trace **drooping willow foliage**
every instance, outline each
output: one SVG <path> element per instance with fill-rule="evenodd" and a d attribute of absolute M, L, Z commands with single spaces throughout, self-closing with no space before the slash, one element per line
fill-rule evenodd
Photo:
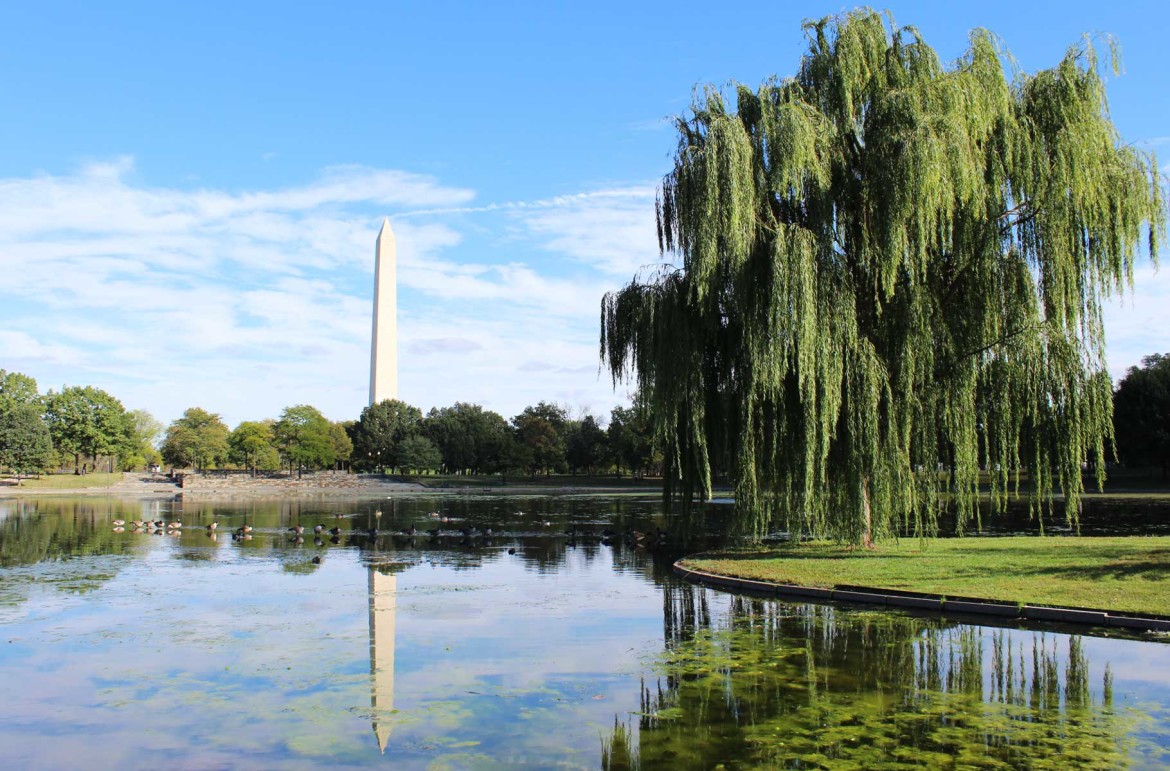
<path fill-rule="evenodd" d="M 735 527 L 752 537 L 778 526 L 864 544 L 902 529 L 932 535 L 947 501 L 953 501 L 961 525 L 976 517 L 981 471 L 990 477 L 992 502 L 1001 509 L 1027 471 L 1033 510 L 1050 513 L 1053 491 L 1064 492 L 1067 516 L 1075 520 L 1086 462 L 1101 476 L 1111 441 L 1111 383 L 1105 367 L 1101 300 L 1132 285 L 1134 262 L 1146 249 L 1154 260 L 1165 233 L 1165 206 L 1154 156 L 1122 144 L 1107 111 L 1101 61 L 1090 41 L 1073 48 L 1056 67 L 1033 74 L 1011 74 L 996 38 L 982 29 L 971 33 L 969 52 L 947 67 L 913 28 L 889 26 L 871 10 L 805 24 L 809 47 L 796 77 L 750 89 L 739 86 L 734 112 L 709 88 L 678 123 L 679 141 L 674 170 L 663 181 L 658 203 L 659 246 L 678 262 L 603 298 L 600 353 L 615 379 L 635 379 L 665 447 L 666 493 L 683 513 L 711 494 L 712 466 L 729 474 L 736 493 Z"/>

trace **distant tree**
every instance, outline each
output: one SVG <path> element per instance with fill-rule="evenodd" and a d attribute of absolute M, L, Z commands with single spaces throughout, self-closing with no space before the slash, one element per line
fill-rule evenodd
<path fill-rule="evenodd" d="M 36 380 L 24 374 L 0 369 L 0 415 L 13 407 L 19 405 L 35 404 L 39 406 L 44 401 L 38 391 Z"/>
<path fill-rule="evenodd" d="M 541 401 L 538 405 L 528 407 L 521 413 L 513 418 L 512 423 L 517 440 L 530 455 L 529 468 L 531 473 L 559 471 L 566 467 L 565 429 L 568 422 L 567 411 L 556 405 Z"/>
<path fill-rule="evenodd" d="M 10 468 L 18 477 L 43 472 L 48 466 L 53 456 L 53 448 L 49 430 L 42 417 L 40 408 L 34 404 L 23 403 L 10 406 L 0 413 L 0 466 Z"/>
<path fill-rule="evenodd" d="M 354 448 L 349 432 L 351 428 L 355 423 L 355 421 L 331 422 L 329 431 L 334 457 L 335 468 L 340 468 L 344 464 L 350 463 Z"/>
<path fill-rule="evenodd" d="M 355 468 L 362 471 L 381 470 L 399 467 L 399 445 L 405 438 L 420 434 L 423 417 L 419 409 L 397 399 L 390 399 L 365 407 L 356 423 L 351 426 L 348 433 L 352 441 L 352 458 Z"/>
<path fill-rule="evenodd" d="M 442 457 L 438 447 L 431 440 L 421 435 L 407 436 L 399 445 L 398 450 L 399 464 L 401 468 L 418 472 L 436 471 L 442 466 Z"/>
<path fill-rule="evenodd" d="M 574 421 L 569 430 L 566 445 L 566 460 L 570 469 L 574 473 L 583 469 L 591 473 L 604 463 L 609 454 L 607 433 L 599 426 L 596 417 L 587 413 L 580 421 Z"/>
<path fill-rule="evenodd" d="M 1114 420 L 1116 445 L 1119 459 L 1129 467 L 1157 466 L 1161 468 L 1164 479 L 1170 476 L 1170 354 L 1155 354 L 1142 359 L 1142 367 L 1131 367 L 1114 392 Z"/>
<path fill-rule="evenodd" d="M 82 455 L 92 458 L 96 468 L 97 457 L 122 453 L 132 442 L 131 425 L 121 401 L 102 390 L 91 386 L 63 388 L 59 394 L 51 391 L 45 397 L 45 419 L 56 449 L 74 455 L 75 473 L 80 473 Z"/>
<path fill-rule="evenodd" d="M 654 454 L 653 431 L 647 410 L 642 407 L 635 406 L 627 408 L 617 406 L 612 410 L 609 425 L 607 430 L 609 450 L 613 461 L 619 468 L 625 468 L 634 476 L 647 473 L 653 461 Z"/>
<path fill-rule="evenodd" d="M 309 405 L 297 405 L 285 409 L 274 426 L 275 443 L 282 456 L 289 465 L 290 471 L 295 468 L 299 477 L 304 469 L 320 469 L 332 465 L 336 457 L 330 422 L 315 408 Z"/>
<path fill-rule="evenodd" d="M 160 462 L 161 456 L 156 444 L 163 435 L 164 429 L 163 425 L 144 409 L 137 409 L 125 413 L 128 427 L 128 436 L 119 456 L 119 466 L 124 469 L 137 469 Z"/>
<path fill-rule="evenodd" d="M 273 428 L 275 421 L 243 421 L 228 435 L 229 461 L 251 471 L 253 475 L 259 470 L 272 470 L 280 467 L 280 458 L 276 448 Z"/>
<path fill-rule="evenodd" d="M 197 407 L 192 407 L 185 411 L 182 417 L 171 423 L 167 430 L 161 450 L 163 460 L 174 467 L 204 470 L 221 464 L 226 461 L 229 451 L 228 440 L 229 430 L 218 415 Z"/>
<path fill-rule="evenodd" d="M 508 441 L 509 427 L 503 417 L 476 404 L 457 402 L 454 406 L 430 410 L 423 424 L 423 432 L 440 450 L 443 466 L 448 473 L 493 473 L 499 470 Z"/>

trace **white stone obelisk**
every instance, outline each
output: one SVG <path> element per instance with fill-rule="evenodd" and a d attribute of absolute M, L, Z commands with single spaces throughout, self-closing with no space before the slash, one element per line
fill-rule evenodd
<path fill-rule="evenodd" d="M 372 566 L 368 568 L 369 592 L 369 623 L 372 715 L 373 719 L 373 728 L 380 751 L 384 754 L 392 729 L 392 717 L 394 710 L 394 689 L 396 602 L 397 579 L 395 575 L 384 575 Z"/>
<path fill-rule="evenodd" d="M 387 399 L 396 399 L 398 395 L 397 369 L 396 240 L 388 218 L 385 218 L 376 241 L 375 281 L 370 374 L 370 405 L 375 404 Z"/>

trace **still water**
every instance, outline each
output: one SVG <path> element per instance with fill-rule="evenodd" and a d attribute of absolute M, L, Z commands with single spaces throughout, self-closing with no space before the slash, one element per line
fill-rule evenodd
<path fill-rule="evenodd" d="M 983 626 L 862 608 L 759 600 L 693 587 L 671 575 L 672 550 L 601 542 L 602 530 L 648 529 L 660 524 L 658 499 L 638 496 L 512 498 L 461 496 L 337 502 L 264 501 L 228 504 L 50 498 L 0 502 L 0 768 L 269 768 L 274 767 L 529 768 L 1157 768 L 1170 766 L 1170 644 L 1157 638 L 1107 638 L 1085 630 Z M 181 534 L 114 530 L 117 519 L 181 521 Z M 245 540 L 231 536 L 243 524 L 254 528 Z M 342 533 L 312 535 L 316 524 Z M 301 541 L 288 528 L 307 526 Z"/>

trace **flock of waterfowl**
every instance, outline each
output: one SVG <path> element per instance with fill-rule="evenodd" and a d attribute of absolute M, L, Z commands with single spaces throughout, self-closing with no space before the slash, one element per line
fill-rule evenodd
<path fill-rule="evenodd" d="M 325 535 L 333 544 L 339 544 L 342 534 L 349 537 L 362 536 L 373 540 L 385 535 L 406 543 L 412 542 L 421 535 L 425 535 L 432 543 L 443 544 L 458 540 L 458 544 L 463 546 L 478 545 L 491 546 L 493 538 L 514 538 L 523 534 L 519 532 L 496 531 L 491 527 L 478 527 L 471 525 L 455 528 L 434 527 L 421 531 L 413 524 L 402 530 L 381 530 L 376 527 L 343 531 L 339 524 L 329 527 L 319 523 L 310 528 L 297 524 L 287 529 L 290 540 L 297 544 L 303 543 L 305 534 L 311 533 L 317 546 L 323 545 Z M 568 538 L 566 545 L 573 547 L 580 543 L 596 542 L 605 545 L 614 545 L 620 542 L 636 548 L 651 548 L 665 546 L 669 540 L 669 533 L 659 527 L 650 532 L 627 529 L 620 533 L 609 528 L 596 531 L 572 526 L 562 532 Z M 114 532 L 125 532 L 128 524 L 130 532 L 178 535 L 182 533 L 183 524 L 177 520 L 137 520 L 129 522 L 119 519 L 112 521 Z M 244 524 L 232 530 L 232 540 L 251 540 L 254 527 Z M 205 533 L 212 539 L 216 538 L 219 525 L 218 520 L 204 526 Z M 427 516 L 442 523 L 452 523 L 453 519 L 433 511 Z M 541 529 L 551 527 L 552 521 L 538 520 Z M 381 511 L 375 511 L 375 518 L 381 518 Z M 524 512 L 515 512 L 519 516 L 524 516 Z"/>

